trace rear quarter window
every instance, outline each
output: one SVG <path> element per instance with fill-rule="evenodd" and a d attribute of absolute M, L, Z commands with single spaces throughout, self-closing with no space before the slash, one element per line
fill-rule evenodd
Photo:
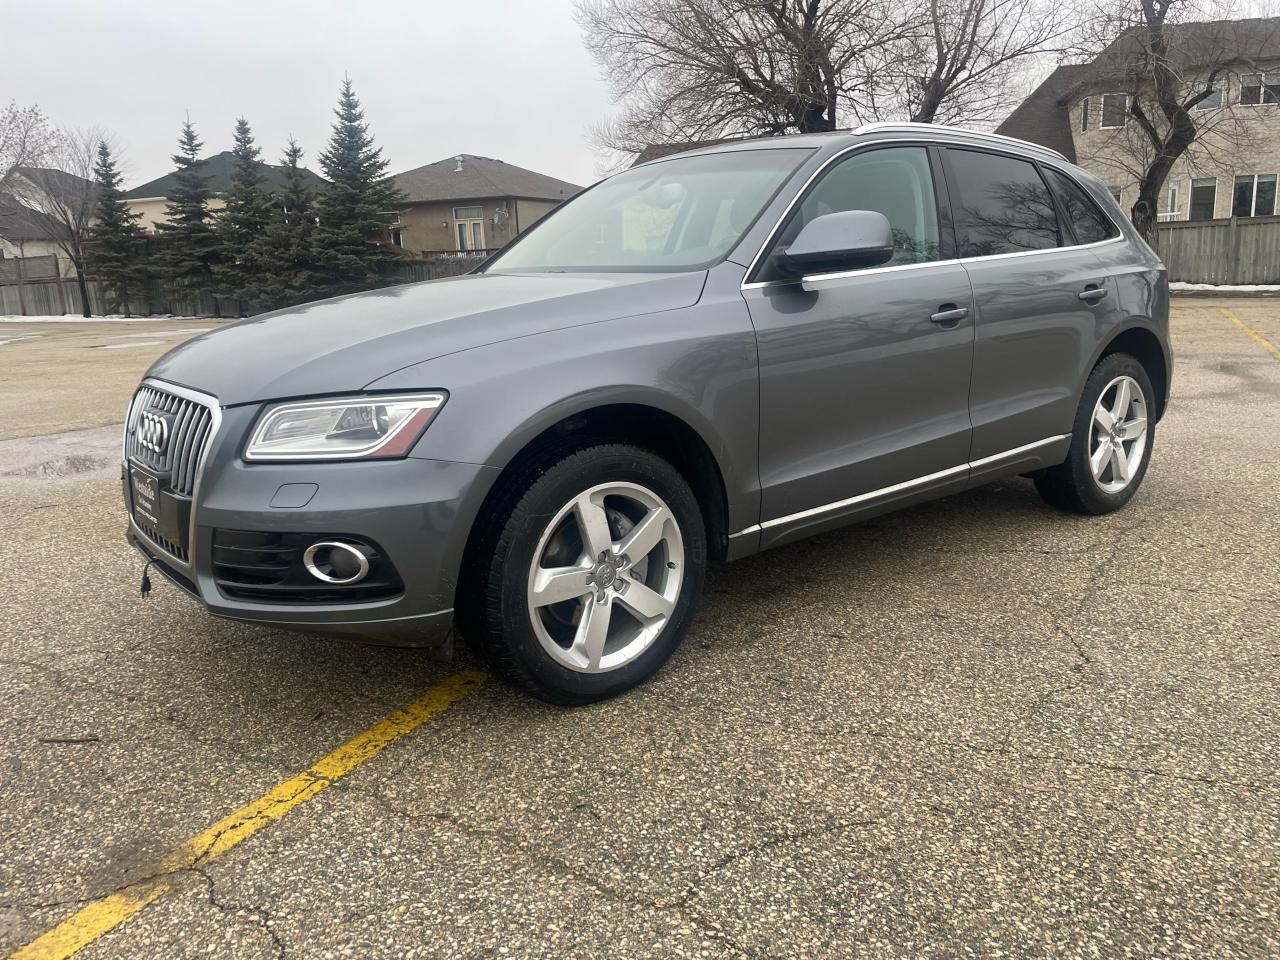
<path fill-rule="evenodd" d="M 1076 242 L 1082 244 L 1099 242 L 1119 236 L 1119 230 L 1078 183 L 1065 174 L 1052 168 L 1044 167 L 1045 175 L 1058 198 L 1065 217 L 1074 233 Z"/>

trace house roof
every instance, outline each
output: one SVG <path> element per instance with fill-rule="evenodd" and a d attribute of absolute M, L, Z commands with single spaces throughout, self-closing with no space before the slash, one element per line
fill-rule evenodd
<path fill-rule="evenodd" d="M 1170 52 L 1170 59 L 1184 69 L 1237 57 L 1246 62 L 1280 58 L 1280 17 L 1233 20 L 1221 20 L 1176 24 L 1166 27 L 1166 37 Z M 1107 77 L 1131 67 L 1134 58 L 1140 56 L 1147 48 L 1146 30 L 1139 25 L 1127 29 L 1103 50 L 1093 62 L 1094 68 Z"/>
<path fill-rule="evenodd" d="M 1077 161 L 1069 116 L 1069 107 L 1082 81 L 1092 72 L 1092 64 L 1058 66 L 996 129 L 996 133 L 1032 142 L 1056 150 L 1072 162 Z"/>
<path fill-rule="evenodd" d="M 97 193 L 97 186 L 95 182 L 55 168 L 20 166 L 14 171 L 29 183 L 52 196 L 64 198 L 69 201 L 79 202 L 87 193 L 93 195 Z"/>
<path fill-rule="evenodd" d="M 215 194 L 224 194 L 230 190 L 236 159 L 232 151 L 224 151 L 203 159 L 200 166 L 200 172 L 206 179 L 208 189 Z M 138 199 L 160 197 L 167 197 L 176 184 L 177 170 L 129 190 L 125 194 L 126 199 Z M 283 166 L 259 163 L 264 175 L 264 188 L 272 192 L 285 190 L 285 170 Z M 327 185 L 327 181 L 309 169 L 303 168 L 304 177 L 313 189 L 322 189 Z"/>
<path fill-rule="evenodd" d="M 1146 48 L 1145 28 L 1135 26 L 1126 30 L 1089 63 L 1059 66 L 996 128 L 996 132 L 1037 143 L 1059 151 L 1074 162 L 1076 158 L 1069 114 L 1071 104 L 1102 85 L 1130 75 Z M 1165 29 L 1172 60 L 1183 70 L 1237 56 L 1243 67 L 1252 62 L 1280 59 L 1280 18 L 1256 18 L 1244 20 L 1209 21 L 1171 25 Z"/>
<path fill-rule="evenodd" d="M 10 196 L 0 194 L 0 238 L 11 241 L 56 240 L 64 239 L 67 235 L 67 230 L 59 221 L 37 210 L 32 209 Z"/>
<path fill-rule="evenodd" d="M 392 181 L 411 203 L 512 197 L 563 201 L 580 191 L 580 186 L 495 159 L 467 154 L 461 154 L 391 176 Z"/>

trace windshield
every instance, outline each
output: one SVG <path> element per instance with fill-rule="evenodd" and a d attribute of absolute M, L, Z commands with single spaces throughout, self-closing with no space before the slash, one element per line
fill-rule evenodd
<path fill-rule="evenodd" d="M 727 255 L 792 171 L 810 151 L 796 147 L 707 154 L 655 163 L 624 172 L 579 195 L 503 252 L 486 268 L 486 272 L 519 271 L 597 271 L 601 270 L 674 271 L 706 267 Z"/>

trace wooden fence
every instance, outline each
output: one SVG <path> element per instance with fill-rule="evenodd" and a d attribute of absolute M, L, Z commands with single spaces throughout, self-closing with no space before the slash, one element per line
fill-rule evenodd
<path fill-rule="evenodd" d="M 0 258 L 0 283 L 14 283 L 23 280 L 55 278 L 60 274 L 57 255 L 38 256 L 11 258 Z"/>
<path fill-rule="evenodd" d="M 1280 216 L 1255 218 L 1165 222 L 1158 223 L 1156 247 L 1168 267 L 1170 281 L 1211 284 L 1280 284 Z M 75 277 L 58 278 L 55 257 L 0 258 L 0 315 L 74 315 L 82 313 L 80 294 Z M 134 316 L 157 314 L 236 317 L 261 312 L 254 304 L 214 297 L 207 293 L 176 298 L 157 282 L 130 307 Z M 389 285 L 426 281 L 464 274 L 479 264 L 490 251 L 444 255 L 425 259 L 391 261 L 379 271 L 384 282 Z M 101 315 L 105 307 L 98 283 L 92 279 L 86 282 L 92 314 Z"/>
<path fill-rule="evenodd" d="M 57 278 L 44 261 L 54 261 L 54 257 L 0 258 L 0 315 L 33 316 L 79 315 L 84 312 L 77 280 L 73 277 Z M 131 303 L 130 312 L 133 316 L 163 315 L 236 317 L 252 315 L 261 311 L 257 305 L 226 298 L 219 298 L 205 292 L 176 296 L 157 281 L 153 281 L 146 292 Z M 386 286 L 444 278 L 468 272 L 484 259 L 483 253 L 446 254 L 432 259 L 390 261 L 379 272 Z M 91 314 L 101 316 L 106 308 L 98 281 L 89 278 L 86 282 Z"/>
<path fill-rule="evenodd" d="M 1156 247 L 1168 268 L 1170 280 L 1190 283 L 1247 285 L 1280 283 L 1280 217 L 1260 217 L 1256 218 L 1166 222 L 1158 224 Z"/>

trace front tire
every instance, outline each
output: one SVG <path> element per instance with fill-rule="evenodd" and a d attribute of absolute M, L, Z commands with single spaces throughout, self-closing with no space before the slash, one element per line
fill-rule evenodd
<path fill-rule="evenodd" d="M 1123 352 L 1102 357 L 1086 382 L 1075 419 L 1070 449 L 1064 462 L 1041 472 L 1034 480 L 1039 493 L 1049 504 L 1071 512 L 1100 515 L 1119 509 L 1133 497 L 1145 476 L 1155 435 L 1153 391 L 1147 371 L 1137 359 Z"/>
<path fill-rule="evenodd" d="M 563 705 L 579 705 L 606 699 L 637 686 L 656 673 L 678 646 L 699 603 L 707 558 L 705 528 L 697 500 L 682 475 L 664 459 L 631 445 L 605 444 L 570 453 L 534 477 L 525 491 L 512 490 L 510 510 L 500 508 L 479 542 L 460 619 L 465 638 L 506 679 L 540 699 Z"/>

